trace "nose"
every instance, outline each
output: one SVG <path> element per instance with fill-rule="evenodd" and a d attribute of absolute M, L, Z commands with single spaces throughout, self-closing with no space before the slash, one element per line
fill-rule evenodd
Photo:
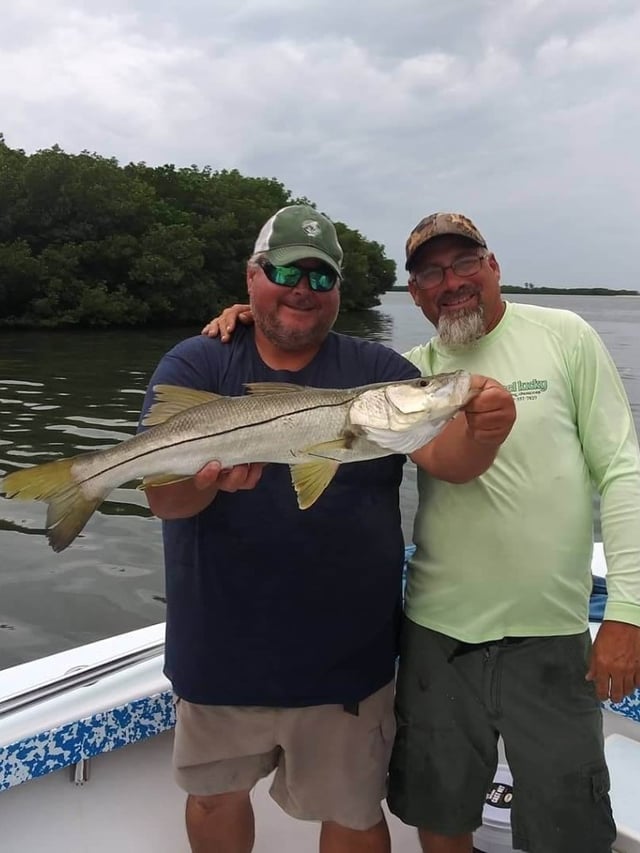
<path fill-rule="evenodd" d="M 454 289 L 460 286 L 461 282 L 462 283 L 468 280 L 464 277 L 456 274 L 451 266 L 447 266 L 443 271 L 443 281 L 441 285 L 446 289 Z"/>

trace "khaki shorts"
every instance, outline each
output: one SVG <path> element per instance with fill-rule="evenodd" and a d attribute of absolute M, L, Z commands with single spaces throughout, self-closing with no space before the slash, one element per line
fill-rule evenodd
<path fill-rule="evenodd" d="M 357 715 L 347 712 L 342 705 L 326 705 L 297 708 L 274 708 L 197 705 L 178 698 L 176 705 L 176 724 L 173 760 L 175 777 L 179 786 L 192 795 L 203 796 L 252 789 L 257 782 L 276 770 L 269 793 L 285 812 L 298 819 L 335 822 L 350 829 L 366 830 L 377 824 L 382 819 L 381 802 L 386 794 L 387 771 L 395 730 L 394 709 L 394 686 L 391 682 L 359 703 Z"/>

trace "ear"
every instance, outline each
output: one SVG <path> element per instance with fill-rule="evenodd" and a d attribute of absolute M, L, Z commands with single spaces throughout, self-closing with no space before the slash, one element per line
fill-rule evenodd
<path fill-rule="evenodd" d="M 246 279 L 247 291 L 250 295 L 253 281 L 256 275 L 257 271 L 256 267 L 251 266 L 247 266 L 246 273 Z"/>
<path fill-rule="evenodd" d="M 496 275 L 498 280 L 500 279 L 501 272 L 499 264 L 494 254 L 490 253 L 487 259 L 489 265 Z"/>

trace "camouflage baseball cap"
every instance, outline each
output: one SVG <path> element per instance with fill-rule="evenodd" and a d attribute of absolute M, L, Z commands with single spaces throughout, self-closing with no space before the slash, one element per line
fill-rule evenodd
<path fill-rule="evenodd" d="M 271 263 L 277 265 L 287 265 L 306 258 L 315 258 L 329 265 L 340 277 L 343 257 L 343 251 L 339 243 L 335 227 L 329 219 L 310 206 L 301 204 L 287 206 L 280 209 L 265 223 L 259 234 L 254 247 L 254 254 L 264 254 Z"/>
<path fill-rule="evenodd" d="M 438 236 L 455 235 L 467 238 L 487 249 L 486 241 L 471 220 L 462 214 L 456 213 L 438 212 L 423 218 L 412 231 L 406 243 L 406 260 L 405 269 L 409 270 L 414 256 L 417 250 L 430 240 Z"/>

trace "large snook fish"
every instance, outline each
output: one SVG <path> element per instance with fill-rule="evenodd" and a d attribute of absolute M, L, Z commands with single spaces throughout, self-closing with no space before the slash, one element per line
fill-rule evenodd
<path fill-rule="evenodd" d="M 48 505 L 46 527 L 48 540 L 54 551 L 62 551 L 76 538 L 98 506 L 115 487 L 143 477 L 143 488 L 173 483 L 193 475 L 212 459 L 226 467 L 253 462 L 289 464 L 300 509 L 309 508 L 329 485 L 340 464 L 377 458 L 396 453 L 410 453 L 428 443 L 474 395 L 469 374 L 462 371 L 423 378 L 343 389 L 322 389 L 275 383 L 248 383 L 246 396 L 230 397 L 175 386 L 155 385 L 155 401 L 142 423 L 150 428 L 110 448 L 53 461 L 7 474 L 0 484 L 0 490 L 10 498 L 45 501 Z"/>

